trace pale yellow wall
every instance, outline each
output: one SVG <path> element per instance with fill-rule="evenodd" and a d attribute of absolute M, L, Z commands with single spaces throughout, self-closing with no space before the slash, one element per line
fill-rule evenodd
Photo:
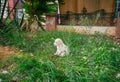
<path fill-rule="evenodd" d="M 76 11 L 77 9 L 76 13 L 80 13 L 82 10 L 84 6 L 84 4 L 83 0 L 77 0 L 77 2 L 76 6 L 77 4 Z"/>
<path fill-rule="evenodd" d="M 113 12 L 115 8 L 115 0 L 65 0 L 65 4 L 64 5 L 60 5 L 60 13 L 63 14 L 67 12 L 65 11 L 71 11 L 75 13 L 81 13 L 81 12 L 83 8 L 83 7 L 87 7 L 86 8 L 88 12 L 92 12 L 96 10 L 103 9 L 104 9 L 108 12 Z"/>
<path fill-rule="evenodd" d="M 100 8 L 103 9 L 104 9 L 108 12 L 113 12 L 115 8 L 115 0 L 101 0 L 100 3 Z"/>
<path fill-rule="evenodd" d="M 77 0 L 64 0 L 65 2 L 65 4 L 64 5 L 60 5 L 60 13 L 62 13 L 62 14 L 66 12 L 67 11 L 69 11 L 76 12 L 77 8 L 75 7 L 77 6 L 76 3 Z"/>
<path fill-rule="evenodd" d="M 99 2 L 99 0 L 85 0 L 85 4 L 86 8 L 88 11 L 88 12 L 92 12 L 96 10 L 98 10 Z M 80 1 L 81 0 L 79 0 L 79 1 Z"/>

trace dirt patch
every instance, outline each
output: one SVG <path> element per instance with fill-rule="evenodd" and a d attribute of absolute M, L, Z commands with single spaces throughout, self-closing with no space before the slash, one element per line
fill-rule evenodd
<path fill-rule="evenodd" d="M 0 58 L 7 57 L 10 55 L 12 55 L 16 53 L 14 52 L 18 49 L 16 48 L 14 48 L 9 46 L 0 46 Z"/>

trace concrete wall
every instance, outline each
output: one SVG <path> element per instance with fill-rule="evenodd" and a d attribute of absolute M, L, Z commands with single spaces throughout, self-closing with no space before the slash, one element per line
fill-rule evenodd
<path fill-rule="evenodd" d="M 65 31 L 71 31 L 79 33 L 87 34 L 91 34 L 100 33 L 110 36 L 115 36 L 115 26 L 108 26 L 110 27 L 104 26 L 94 26 L 90 27 L 84 26 L 68 26 L 64 25 L 66 26 L 62 25 L 58 25 L 57 28 L 58 30 Z"/>

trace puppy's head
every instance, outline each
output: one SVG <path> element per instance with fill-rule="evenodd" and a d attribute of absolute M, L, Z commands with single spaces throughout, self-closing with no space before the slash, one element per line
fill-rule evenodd
<path fill-rule="evenodd" d="M 63 42 L 60 38 L 56 38 L 58 39 L 55 39 L 54 44 L 55 46 L 59 46 L 63 44 Z"/>

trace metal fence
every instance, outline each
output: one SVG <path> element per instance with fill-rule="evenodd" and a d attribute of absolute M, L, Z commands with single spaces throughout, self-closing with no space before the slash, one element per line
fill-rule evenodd
<path fill-rule="evenodd" d="M 0 18 L 1 18 L 3 6 L 4 6 L 5 0 L 0 0 Z M 8 5 L 6 4 L 5 10 L 3 16 L 3 18 L 6 18 L 8 15 Z"/>
<path fill-rule="evenodd" d="M 87 24 L 84 22 L 93 23 L 94 23 L 97 18 L 97 22 L 93 25 L 100 26 L 114 26 L 113 20 L 114 16 L 114 12 L 107 13 L 104 9 L 100 9 L 102 10 L 98 10 L 90 13 L 82 12 L 84 13 L 73 13 L 69 11 L 66 12 L 66 14 L 58 14 L 57 17 L 57 24 L 60 25 L 72 25 L 70 24 L 75 25 L 82 25 Z M 99 16 L 96 14 L 101 14 Z M 85 19 L 86 18 L 88 19 Z"/>
<path fill-rule="evenodd" d="M 16 1 L 12 0 L 14 1 L 10 0 L 6 0 L 7 3 L 5 4 L 5 0 L 1 0 L 0 3 L 0 19 L 2 15 L 2 14 L 4 7 L 3 9 L 4 5 L 5 5 L 5 9 L 3 14 L 3 18 L 7 18 L 10 13 L 12 13 L 13 16 L 17 18 L 22 19 L 23 13 L 23 8 L 22 8 L 20 3 L 24 4 L 23 3 L 21 0 L 14 0 Z M 19 3 L 19 1 L 20 1 L 20 2 Z M 14 2 L 14 3 L 13 4 L 13 2 Z M 11 4 L 10 5 L 10 3 L 11 3 Z M 18 8 L 18 6 L 19 6 L 19 7 Z M 14 14 L 13 15 L 13 13 L 14 13 Z"/>

